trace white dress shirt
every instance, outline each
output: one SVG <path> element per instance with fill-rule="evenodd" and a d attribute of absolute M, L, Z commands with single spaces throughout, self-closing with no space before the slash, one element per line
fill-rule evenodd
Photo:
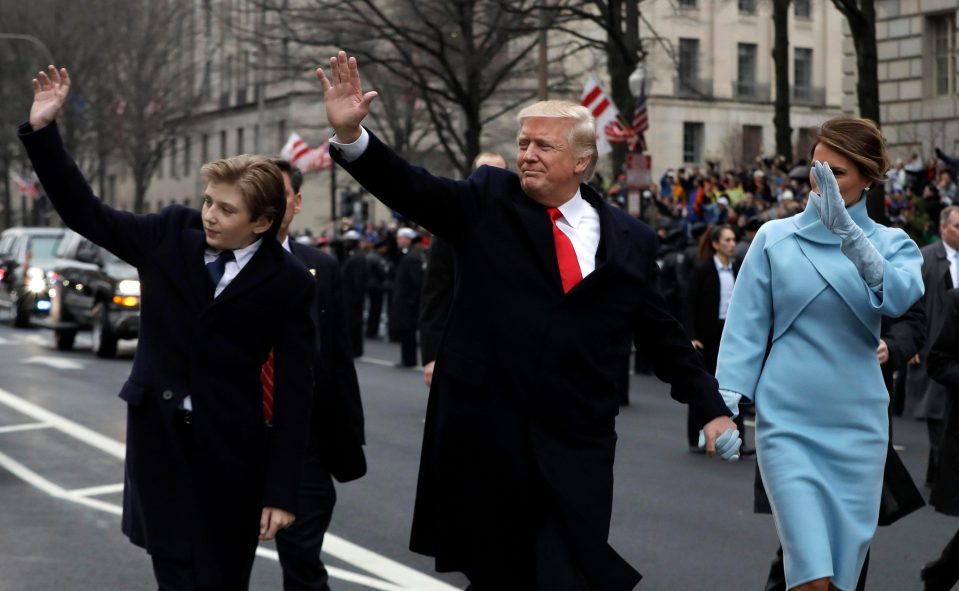
<path fill-rule="evenodd" d="M 249 262 L 260 246 L 262 242 L 262 238 L 258 238 L 255 242 L 248 246 L 241 249 L 234 250 L 234 259 L 227 262 L 224 273 L 215 289 L 214 298 L 218 297 L 229 284 L 239 273 L 245 265 Z M 204 263 L 207 264 L 214 262 L 222 251 L 207 246 L 204 253 Z M 185 410 L 192 411 L 192 401 L 190 396 L 186 396 L 183 401 L 182 406 Z"/>
<path fill-rule="evenodd" d="M 558 207 L 563 216 L 556 223 L 557 227 L 570 239 L 577 257 L 583 278 L 596 269 L 596 255 L 600 240 L 600 222 L 598 213 L 582 196 L 578 188 L 576 192 L 566 203 Z M 361 136 L 352 143 L 346 144 L 339 142 L 334 134 L 330 142 L 340 150 L 344 159 L 348 162 L 352 162 L 361 156 L 368 146 L 369 142 L 369 134 L 365 128 L 361 127 Z"/>
<path fill-rule="evenodd" d="M 720 284 L 720 297 L 718 314 L 719 320 L 725 320 L 732 295 L 735 280 L 733 272 L 732 262 L 731 260 L 724 266 L 721 262 L 718 256 L 714 255 L 713 260 L 719 276 Z"/>
<path fill-rule="evenodd" d="M 953 288 L 959 287 L 959 283 L 957 283 L 957 277 L 956 250 L 952 248 L 944 241 L 941 241 L 945 250 L 946 256 L 950 266 L 949 267 Z"/>

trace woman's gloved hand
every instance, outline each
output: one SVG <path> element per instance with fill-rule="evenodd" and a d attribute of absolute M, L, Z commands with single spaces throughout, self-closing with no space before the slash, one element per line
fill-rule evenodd
<path fill-rule="evenodd" d="M 815 161 L 813 165 L 813 175 L 820 191 L 821 197 L 810 191 L 809 199 L 816 209 L 824 226 L 843 240 L 854 233 L 859 228 L 852 219 L 847 210 L 836 179 L 828 164 Z"/>

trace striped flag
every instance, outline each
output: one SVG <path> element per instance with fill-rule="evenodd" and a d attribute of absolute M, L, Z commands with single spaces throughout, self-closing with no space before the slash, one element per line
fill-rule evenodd
<path fill-rule="evenodd" d="M 649 123 L 646 92 L 646 82 L 644 78 L 635 106 L 632 127 L 633 135 L 629 141 L 630 150 L 635 152 L 644 153 L 648 150 L 644 135 L 649 128 Z"/>
<path fill-rule="evenodd" d="M 297 133 L 292 133 L 281 151 L 281 156 L 295 165 L 304 173 L 316 170 L 324 170 L 331 167 L 333 161 L 329 154 L 329 141 L 325 142 L 318 148 L 311 148 Z"/>
<path fill-rule="evenodd" d="M 20 193 L 32 199 L 37 199 L 39 195 L 39 189 L 35 180 L 26 176 L 12 175 L 15 184 Z"/>
<path fill-rule="evenodd" d="M 624 127 L 619 121 L 612 121 L 606 125 L 604 131 L 607 141 L 614 143 L 632 142 L 632 138 L 634 137 L 632 129 L 628 127 Z"/>
<path fill-rule="evenodd" d="M 615 123 L 619 115 L 619 111 L 603 90 L 596 77 L 591 74 L 587 77 L 580 103 L 589 109 L 595 119 L 597 134 L 597 146 L 599 155 L 602 156 L 611 152 L 612 148 L 606 133 L 607 126 L 611 123 Z"/>

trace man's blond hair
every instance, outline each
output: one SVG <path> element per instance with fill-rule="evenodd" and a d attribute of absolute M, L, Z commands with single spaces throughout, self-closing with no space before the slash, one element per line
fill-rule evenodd
<path fill-rule="evenodd" d="M 587 108 L 575 102 L 560 100 L 548 100 L 537 102 L 522 109 L 516 117 L 521 125 L 525 119 L 535 117 L 570 119 L 572 123 L 568 140 L 573 154 L 577 158 L 589 156 L 590 160 L 582 176 L 582 182 L 591 180 L 598 160 L 597 139 L 594 118 Z"/>

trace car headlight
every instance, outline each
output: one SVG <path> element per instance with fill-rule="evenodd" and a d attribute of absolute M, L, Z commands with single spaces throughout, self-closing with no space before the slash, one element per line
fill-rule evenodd
<path fill-rule="evenodd" d="M 37 267 L 30 267 L 27 272 L 26 288 L 30 293 L 38 294 L 46 292 L 48 288 L 46 279 L 46 275 L 43 270 Z"/>
<path fill-rule="evenodd" d="M 119 282 L 117 289 L 117 294 L 123 296 L 140 296 L 140 280 L 123 280 Z"/>

